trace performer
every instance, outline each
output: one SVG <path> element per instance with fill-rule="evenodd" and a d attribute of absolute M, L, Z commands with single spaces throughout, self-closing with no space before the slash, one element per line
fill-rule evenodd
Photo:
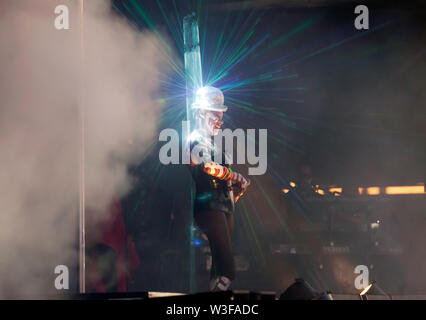
<path fill-rule="evenodd" d="M 232 242 L 234 226 L 234 212 L 235 204 L 251 183 L 240 174 L 233 171 L 227 163 L 228 155 L 224 152 L 220 153 L 212 141 L 212 137 L 218 134 L 223 122 L 223 113 L 227 111 L 224 101 L 223 93 L 219 89 L 212 87 L 203 87 L 197 91 L 195 102 L 192 107 L 195 111 L 195 130 L 191 132 L 190 141 L 191 159 L 190 170 L 195 183 L 194 219 L 199 228 L 205 233 L 209 241 L 212 257 L 212 263 L 209 288 L 210 291 L 226 291 L 235 277 L 235 266 L 232 251 Z M 221 163 L 213 162 L 217 159 L 222 159 Z"/>

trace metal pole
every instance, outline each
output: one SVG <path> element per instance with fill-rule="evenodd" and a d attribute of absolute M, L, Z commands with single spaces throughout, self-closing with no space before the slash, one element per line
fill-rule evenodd
<path fill-rule="evenodd" d="M 85 134 L 86 136 L 85 128 L 86 124 L 84 102 L 84 67 L 85 63 L 84 44 L 84 0 L 80 0 L 79 4 L 80 14 L 80 64 L 81 68 L 80 73 L 80 100 L 79 111 L 80 133 L 80 148 L 79 171 L 79 292 L 83 295 L 86 291 L 86 283 L 85 272 L 86 266 L 85 243 Z"/>
<path fill-rule="evenodd" d="M 184 52 L 186 91 L 186 102 L 187 120 L 189 124 L 187 127 L 186 138 L 189 139 L 191 130 L 193 130 L 195 124 L 192 109 L 192 105 L 194 101 L 196 91 L 202 87 L 202 75 L 201 58 L 199 42 L 199 35 L 198 20 L 194 12 L 191 14 L 184 17 L 183 22 Z M 191 197 L 190 235 L 190 265 L 189 286 L 190 292 L 194 292 L 196 289 L 195 280 L 194 282 L 195 274 L 194 249 L 192 245 L 194 236 L 192 211 L 193 197 L 194 190 L 192 184 L 191 185 Z M 189 151 L 189 141 L 183 141 L 187 139 L 183 139 L 182 143 L 186 146 L 185 150 Z"/>
<path fill-rule="evenodd" d="M 198 20 L 194 12 L 192 14 L 184 17 L 183 24 L 184 50 L 185 71 L 186 85 L 186 101 L 187 119 L 190 123 L 189 132 L 194 128 L 194 121 L 192 109 L 192 104 L 193 104 L 196 92 L 203 85 L 202 76 L 201 55 L 200 53 Z"/>

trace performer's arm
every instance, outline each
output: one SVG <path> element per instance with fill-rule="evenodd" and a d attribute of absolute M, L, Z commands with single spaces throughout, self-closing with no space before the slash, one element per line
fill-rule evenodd
<path fill-rule="evenodd" d="M 205 163 L 203 168 L 204 172 L 216 177 L 221 180 L 231 181 L 232 185 L 237 184 L 237 190 L 237 194 L 235 194 L 235 203 L 242 196 L 250 184 L 250 181 L 245 179 L 244 176 L 239 173 L 233 171 L 229 168 L 225 167 L 213 162 L 208 162 L 210 163 Z"/>
<path fill-rule="evenodd" d="M 247 187 L 248 187 L 249 183 L 242 174 L 233 171 L 229 168 L 221 165 L 213 161 L 212 160 L 208 151 L 208 148 L 201 144 L 197 145 L 198 152 L 202 152 L 204 157 L 196 157 L 191 155 L 191 166 L 200 166 L 204 172 L 210 175 L 215 177 L 220 180 L 231 181 L 232 184 L 237 184 L 242 191 L 244 192 Z"/>
<path fill-rule="evenodd" d="M 215 162 L 210 162 L 204 163 L 203 161 L 203 165 L 202 167 L 204 172 L 219 179 L 220 180 L 231 181 L 233 184 L 244 179 L 241 174 L 238 173 L 233 171 L 229 168 L 221 165 Z"/>

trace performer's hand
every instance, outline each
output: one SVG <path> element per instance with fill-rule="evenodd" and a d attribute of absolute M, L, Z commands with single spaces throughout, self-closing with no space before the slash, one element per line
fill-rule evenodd
<path fill-rule="evenodd" d="M 250 184 L 251 182 L 243 176 L 241 174 L 234 172 L 234 178 L 232 182 L 237 186 L 235 190 L 236 191 L 234 195 L 235 197 L 235 202 L 237 202 L 239 198 L 243 195 Z"/>

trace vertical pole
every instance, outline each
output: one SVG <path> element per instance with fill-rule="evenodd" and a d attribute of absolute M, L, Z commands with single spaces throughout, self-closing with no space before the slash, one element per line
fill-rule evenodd
<path fill-rule="evenodd" d="M 186 138 L 189 139 L 191 130 L 193 130 L 195 124 L 194 117 L 192 110 L 192 105 L 194 101 L 197 89 L 202 87 L 202 75 L 201 58 L 199 42 L 199 35 L 198 20 L 194 12 L 191 14 L 184 17 L 183 24 L 184 50 L 185 73 L 186 87 L 186 115 L 188 123 L 186 135 Z M 194 191 L 191 183 L 191 199 L 190 232 L 190 261 L 189 288 L 190 292 L 196 291 L 195 274 L 194 247 L 192 246 L 194 235 L 194 227 L 192 211 L 193 211 L 193 197 Z M 182 141 L 186 148 L 184 149 L 189 151 L 189 141 Z"/>
<path fill-rule="evenodd" d="M 85 272 L 86 266 L 85 243 L 85 134 L 86 136 L 85 128 L 86 124 L 84 102 L 84 69 L 85 65 L 84 42 L 84 0 L 79 0 L 80 18 L 80 67 L 81 65 L 80 74 L 80 96 L 79 113 L 80 135 L 79 174 L 79 292 L 83 295 L 86 291 L 86 283 Z"/>
<path fill-rule="evenodd" d="M 184 17 L 183 26 L 184 48 L 185 73 L 186 87 L 186 101 L 187 119 L 190 124 L 188 133 L 194 128 L 194 119 L 191 106 L 195 99 L 195 94 L 198 89 L 202 87 L 203 83 L 202 78 L 201 55 L 200 53 L 198 20 L 194 12 L 192 14 Z"/>

